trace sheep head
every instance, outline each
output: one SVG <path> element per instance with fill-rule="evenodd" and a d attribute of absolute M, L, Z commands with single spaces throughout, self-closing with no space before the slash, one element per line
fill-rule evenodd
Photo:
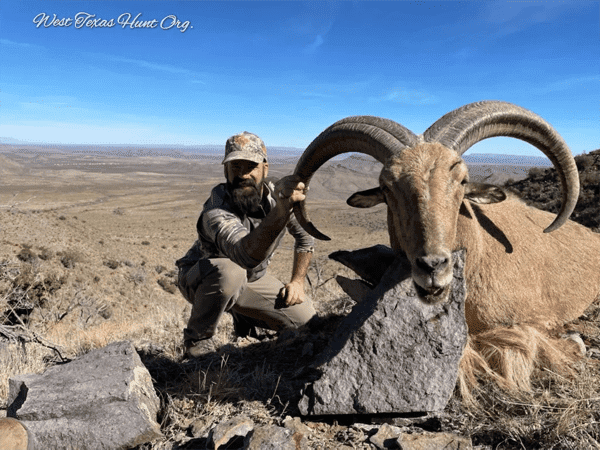
<path fill-rule="evenodd" d="M 411 263 L 413 279 L 421 299 L 429 303 L 442 301 L 447 298 L 452 277 L 452 253 L 456 241 L 457 223 L 463 202 L 494 203 L 506 199 L 503 189 L 490 185 L 469 183 L 467 167 L 461 156 L 470 147 L 483 139 L 495 136 L 510 136 L 529 142 L 548 156 L 557 169 L 562 183 L 563 200 L 560 212 L 545 232 L 556 230 L 566 221 L 574 208 L 579 192 L 579 181 L 575 162 L 566 144 L 555 130 L 539 116 L 523 108 L 504 102 L 489 101 L 466 105 L 445 115 L 437 121 L 421 136 L 417 136 L 401 125 L 389 120 L 370 116 L 356 116 L 340 120 L 322 132 L 307 148 L 298 162 L 295 172 L 307 186 L 315 171 L 328 160 L 341 153 L 359 152 L 371 155 L 383 164 L 379 187 L 354 194 L 348 200 L 348 204 L 357 207 L 370 207 L 383 202 L 388 205 L 388 229 L 392 248 L 398 253 L 404 252 Z M 304 202 L 293 207 L 299 222 L 313 236 L 320 239 L 330 239 L 317 230 L 309 219 Z"/>
<path fill-rule="evenodd" d="M 380 174 L 380 187 L 355 193 L 346 201 L 350 206 L 362 208 L 372 207 L 381 203 L 388 204 L 388 229 L 393 250 L 397 253 L 404 252 L 411 263 L 413 279 L 420 297 L 429 303 L 441 302 L 447 297 L 453 273 L 452 252 L 455 248 L 458 216 L 463 201 L 468 200 L 478 203 L 498 203 L 507 197 L 502 189 L 495 186 L 468 182 L 468 170 L 466 164 L 457 154 L 438 143 L 420 143 L 391 158 Z"/>

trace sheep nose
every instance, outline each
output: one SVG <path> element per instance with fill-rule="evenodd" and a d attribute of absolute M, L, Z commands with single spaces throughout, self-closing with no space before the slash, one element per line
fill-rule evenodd
<path fill-rule="evenodd" d="M 437 255 L 418 257 L 416 261 L 417 266 L 424 271 L 429 274 L 439 271 L 446 267 L 449 261 L 448 257 Z"/>

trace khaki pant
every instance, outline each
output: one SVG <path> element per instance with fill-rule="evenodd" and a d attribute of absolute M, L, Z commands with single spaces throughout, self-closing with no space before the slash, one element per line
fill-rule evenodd
<path fill-rule="evenodd" d="M 227 258 L 214 258 L 200 261 L 192 266 L 180 268 L 178 283 L 180 291 L 192 305 L 191 315 L 184 333 L 184 340 L 197 340 L 211 337 L 216 333 L 218 323 L 224 312 L 228 311 L 232 313 L 237 335 L 246 335 L 252 326 L 256 326 L 277 330 L 288 328 L 296 328 L 306 323 L 314 316 L 315 312 L 310 300 L 306 299 L 302 304 L 276 309 L 275 301 L 283 284 L 267 272 L 263 277 L 253 282 L 248 283 L 246 271 Z"/>

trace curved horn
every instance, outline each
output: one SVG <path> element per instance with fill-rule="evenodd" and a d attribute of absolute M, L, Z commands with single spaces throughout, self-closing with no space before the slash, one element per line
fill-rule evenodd
<path fill-rule="evenodd" d="M 390 120 L 372 116 L 353 116 L 338 121 L 326 129 L 309 144 L 297 163 L 294 174 L 300 177 L 307 187 L 315 171 L 329 160 L 337 155 L 349 152 L 363 153 L 372 156 L 383 164 L 392 155 L 417 142 L 417 136 L 401 125 Z M 319 231 L 310 220 L 304 201 L 294 204 L 294 212 L 299 223 L 306 231 L 317 239 L 330 240 L 330 238 Z"/>
<path fill-rule="evenodd" d="M 456 151 L 461 155 L 473 145 L 487 138 L 499 136 L 512 137 L 528 142 L 538 148 L 551 160 L 559 175 L 562 187 L 562 199 L 561 208 L 556 218 L 543 232 L 550 232 L 556 230 L 566 222 L 576 205 L 579 193 L 579 178 L 575 161 L 566 143 L 554 128 L 537 114 L 511 103 L 496 101 L 485 101 L 468 104 L 443 116 L 424 132 L 423 137 L 426 142 L 437 142 Z"/>

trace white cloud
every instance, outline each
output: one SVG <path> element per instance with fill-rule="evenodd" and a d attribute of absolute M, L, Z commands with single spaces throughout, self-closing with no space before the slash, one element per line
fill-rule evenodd
<path fill-rule="evenodd" d="M 133 65 L 146 70 L 162 72 L 183 75 L 190 77 L 190 82 L 197 84 L 208 84 L 204 81 L 212 75 L 205 72 L 202 73 L 193 71 L 186 68 L 165 64 L 161 64 L 145 60 L 129 58 L 109 54 L 99 53 L 92 53 L 86 52 L 85 54 L 93 58 L 107 61 L 115 63 L 122 63 L 130 65 Z"/>
<path fill-rule="evenodd" d="M 119 57 L 111 55 L 107 55 L 107 58 L 112 61 L 119 62 L 136 65 L 141 68 L 172 73 L 191 75 L 195 73 L 185 68 L 176 67 L 171 65 L 158 64 L 142 60 Z"/>
<path fill-rule="evenodd" d="M 43 49 L 44 47 L 27 43 L 23 43 L 11 41 L 6 39 L 0 39 L 0 45 L 4 45 L 13 47 L 30 48 Z"/>
<path fill-rule="evenodd" d="M 322 45 L 324 41 L 322 35 L 318 34 L 312 43 L 304 48 L 303 52 L 306 54 L 312 54 Z"/>
<path fill-rule="evenodd" d="M 339 10 L 343 7 L 342 2 L 330 2 L 316 1 L 314 2 L 305 2 L 301 4 L 301 11 L 294 15 L 284 22 L 282 29 L 283 33 L 300 39 L 304 43 L 308 39 L 310 43 L 302 48 L 302 53 L 310 55 L 316 52 L 325 42 L 326 37 L 332 28 Z"/>
<path fill-rule="evenodd" d="M 534 93 L 543 95 L 554 92 L 564 91 L 580 87 L 583 85 L 588 84 L 595 83 L 597 89 L 599 88 L 600 76 L 577 76 L 550 83 L 540 87 L 533 90 Z"/>
<path fill-rule="evenodd" d="M 395 88 L 383 96 L 378 98 L 373 98 L 370 100 L 381 101 L 387 101 L 411 105 L 424 105 L 437 103 L 438 99 L 433 95 L 426 92 L 413 89 Z"/>
<path fill-rule="evenodd" d="M 22 101 L 18 103 L 20 107 L 30 111 L 44 112 L 50 109 L 63 108 L 72 108 L 77 102 L 77 98 L 72 96 L 47 96 L 45 97 L 33 97 L 28 100 L 30 101 Z"/>
<path fill-rule="evenodd" d="M 483 20 L 500 28 L 494 33 L 494 37 L 502 37 L 519 32 L 532 26 L 541 23 L 550 23 L 560 18 L 573 9 L 583 7 L 587 7 L 595 2 L 580 1 L 560 2 L 552 1 L 543 1 L 537 2 L 531 1 L 510 0 L 506 1 L 481 2 L 486 5 L 483 14 Z"/>

